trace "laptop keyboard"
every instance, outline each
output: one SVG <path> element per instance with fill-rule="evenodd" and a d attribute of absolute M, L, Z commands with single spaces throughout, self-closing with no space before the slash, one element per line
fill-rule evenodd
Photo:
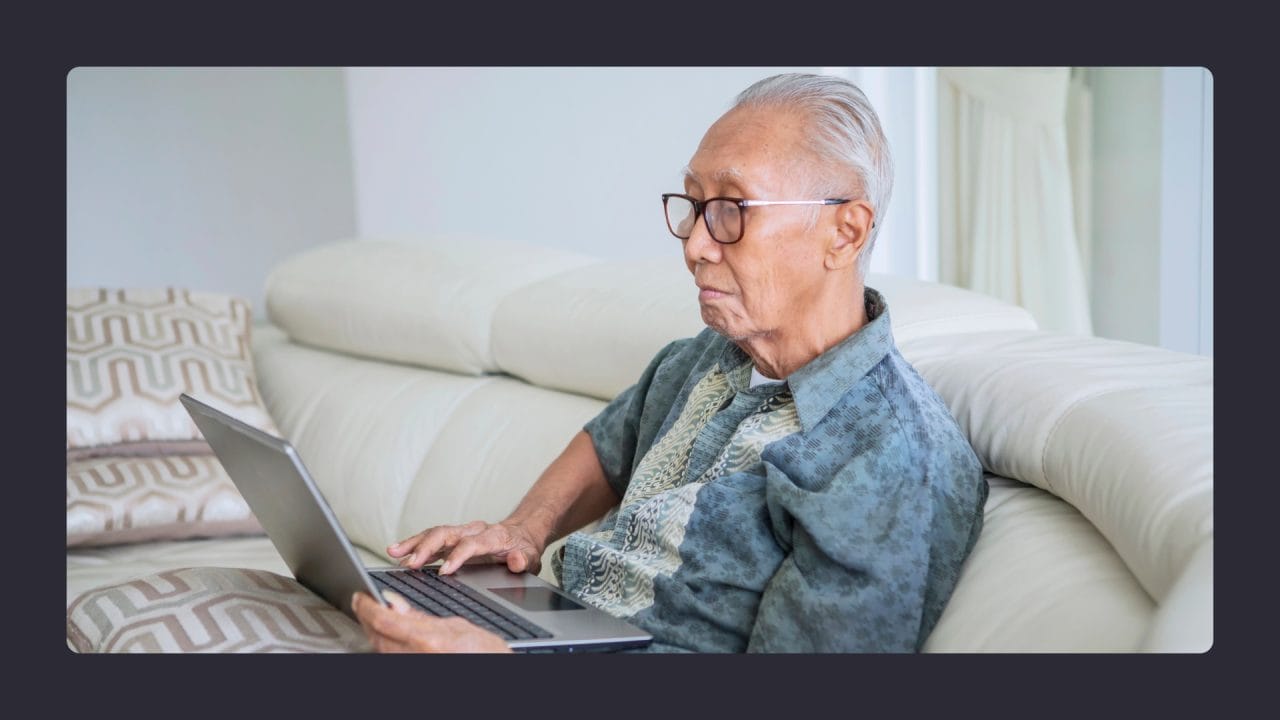
<path fill-rule="evenodd" d="M 377 584 L 400 594 L 427 613 L 440 617 L 459 616 L 508 640 L 551 638 L 552 633 L 492 602 L 476 591 L 449 576 L 441 576 L 434 570 L 429 571 L 407 569 L 385 572 L 369 572 Z"/>

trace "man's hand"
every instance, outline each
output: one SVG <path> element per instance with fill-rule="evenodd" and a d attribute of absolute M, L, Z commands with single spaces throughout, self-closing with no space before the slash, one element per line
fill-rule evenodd
<path fill-rule="evenodd" d="M 433 527 L 387 547 L 388 556 L 398 559 L 400 566 L 419 569 L 428 562 L 444 558 L 440 573 L 450 574 L 468 560 L 504 562 L 510 571 L 538 573 L 546 546 L 558 538 L 599 518 L 619 503 L 620 497 L 606 479 L 591 437 L 584 430 L 579 430 L 562 453 L 548 467 L 510 515 L 496 525 L 477 520 L 466 524 Z"/>
<path fill-rule="evenodd" d="M 366 593 L 354 593 L 352 600 L 353 610 L 376 652 L 482 653 L 508 653 L 513 652 L 499 636 L 482 629 L 462 618 L 437 618 L 412 608 L 405 599 L 389 591 L 383 592 L 391 607 L 383 607 Z"/>
<path fill-rule="evenodd" d="M 518 524 L 492 524 L 481 521 L 474 521 L 464 525 L 436 526 L 387 547 L 387 551 L 392 558 L 398 558 L 401 566 L 417 569 L 438 558 L 444 557 L 445 561 L 438 571 L 442 574 L 450 574 L 469 559 L 492 562 L 505 562 L 510 571 L 536 573 L 540 570 L 543 545 L 527 528 Z"/>

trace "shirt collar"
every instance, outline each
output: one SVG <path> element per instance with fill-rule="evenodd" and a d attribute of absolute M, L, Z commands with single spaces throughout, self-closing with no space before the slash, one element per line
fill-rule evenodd
<path fill-rule="evenodd" d="M 803 430 L 808 433 L 824 418 L 841 398 L 890 352 L 894 345 L 888 308 L 883 296 L 868 286 L 864 291 L 864 301 L 868 322 L 858 330 L 791 374 L 786 380 L 785 385 L 793 395 L 799 420 Z M 729 342 L 720 357 L 720 367 L 727 371 L 751 360 L 735 343 Z M 742 374 L 741 383 L 732 383 L 734 391 L 742 391 L 749 378 L 749 371 Z M 762 385 L 753 390 L 759 391 L 765 388 L 782 388 L 778 386 Z"/>

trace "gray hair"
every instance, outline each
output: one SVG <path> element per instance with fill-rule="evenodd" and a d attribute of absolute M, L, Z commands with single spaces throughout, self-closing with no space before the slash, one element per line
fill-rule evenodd
<path fill-rule="evenodd" d="M 808 135 L 809 149 L 821 160 L 852 171 L 862 192 L 874 209 L 875 223 L 860 254 L 858 263 L 860 276 L 865 277 L 876 238 L 883 223 L 893 184 L 893 164 L 889 146 L 876 113 L 864 93 L 856 85 L 837 77 L 810 74 L 789 73 L 771 76 L 756 82 L 737 96 L 731 109 L 743 108 L 778 107 L 801 110 L 813 128 Z M 847 178 L 827 176 L 816 180 L 817 184 L 812 190 L 827 197 L 849 190 Z"/>

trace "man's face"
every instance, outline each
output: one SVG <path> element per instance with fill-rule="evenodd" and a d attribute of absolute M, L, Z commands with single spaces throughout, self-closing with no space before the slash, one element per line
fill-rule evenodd
<path fill-rule="evenodd" d="M 704 218 L 699 218 L 689 239 L 683 242 L 686 262 L 698 286 L 702 319 L 709 327 L 734 340 L 771 335 L 775 330 L 798 327 L 803 318 L 816 309 L 819 286 L 823 278 L 823 238 L 835 232 L 831 212 L 825 206 L 814 228 L 808 226 L 815 206 L 768 206 L 743 208 L 743 236 L 736 244 L 723 245 L 710 238 Z M 684 192 L 700 200 L 720 196 L 770 200 L 810 200 L 807 180 L 816 169 L 799 144 L 803 127 L 797 116 L 771 109 L 736 109 L 723 116 L 707 132 L 689 164 Z"/>

